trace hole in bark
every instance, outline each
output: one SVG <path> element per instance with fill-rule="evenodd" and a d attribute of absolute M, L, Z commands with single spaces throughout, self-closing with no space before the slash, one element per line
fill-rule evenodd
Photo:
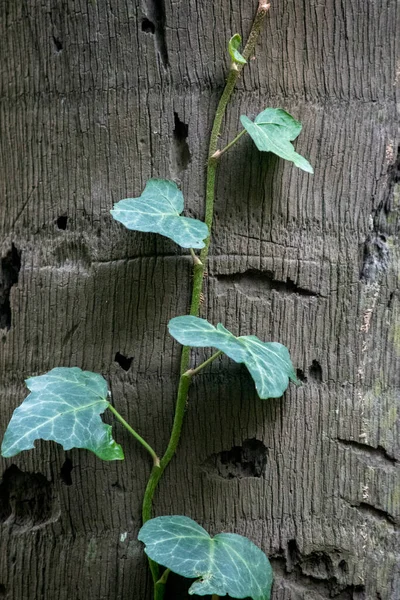
<path fill-rule="evenodd" d="M 299 558 L 299 552 L 296 540 L 293 539 L 288 541 L 287 552 L 288 556 L 287 565 L 288 572 L 292 571 L 295 565 L 297 565 Z"/>
<path fill-rule="evenodd" d="M 374 232 L 368 235 L 364 245 L 363 257 L 363 261 L 360 278 L 364 282 L 374 282 L 388 269 L 390 254 L 389 247 L 386 241 L 386 237 L 374 231 Z"/>
<path fill-rule="evenodd" d="M 174 174 L 177 175 L 187 169 L 188 165 L 191 161 L 191 155 L 187 141 L 188 135 L 188 125 L 180 120 L 178 114 L 174 111 L 174 119 L 173 142 L 172 155 L 171 157 Z"/>
<path fill-rule="evenodd" d="M 331 557 L 326 552 L 313 552 L 308 555 L 301 556 L 300 565 L 301 572 L 305 575 L 307 575 L 319 580 L 328 580 L 332 577 L 333 571 L 333 566 Z"/>
<path fill-rule="evenodd" d="M 322 368 L 320 364 L 317 360 L 313 360 L 311 367 L 309 369 L 309 373 L 311 378 L 319 382 L 323 381 L 322 380 Z"/>
<path fill-rule="evenodd" d="M 395 293 L 396 292 L 391 292 L 387 303 L 387 308 L 390 309 L 391 309 L 396 296 Z"/>
<path fill-rule="evenodd" d="M 367 600 L 366 594 L 365 591 L 365 586 L 363 585 L 359 585 L 355 586 L 350 586 L 350 590 L 352 590 L 353 595 L 351 596 L 352 600 Z"/>
<path fill-rule="evenodd" d="M 265 471 L 268 455 L 268 449 L 261 441 L 254 438 L 243 442 L 242 446 L 235 446 L 230 450 L 211 455 L 203 464 L 203 468 L 208 472 L 225 479 L 252 477 L 262 477 Z"/>
<path fill-rule="evenodd" d="M 339 570 L 343 573 L 346 574 L 350 571 L 349 570 L 347 562 L 345 560 L 341 560 L 338 565 Z"/>
<path fill-rule="evenodd" d="M 61 52 L 63 49 L 63 45 L 61 41 L 61 40 L 54 36 L 53 37 L 53 41 L 57 52 Z"/>
<path fill-rule="evenodd" d="M 126 357 L 118 352 L 117 352 L 115 356 L 115 362 L 117 362 L 123 370 L 128 371 L 131 366 L 133 359 L 133 357 Z"/>
<path fill-rule="evenodd" d="M 5 596 L 6 594 L 6 586 L 4 584 L 0 584 L 0 596 Z"/>
<path fill-rule="evenodd" d="M 165 0 L 148 0 L 146 14 L 147 12 L 147 17 L 142 22 L 142 31 L 143 29 L 143 23 L 146 22 L 146 27 L 150 27 L 149 32 L 155 34 L 155 43 L 156 49 L 161 59 L 163 67 L 166 68 L 169 66 L 168 52 L 167 48 L 165 27 L 166 23 Z"/>
<path fill-rule="evenodd" d="M 303 370 L 299 368 L 296 371 L 296 375 L 299 380 L 303 382 L 307 382 L 307 378 Z"/>
<path fill-rule="evenodd" d="M 181 121 L 180 120 L 178 115 L 175 111 L 174 114 L 174 129 L 173 134 L 175 139 L 180 142 L 184 142 L 188 136 L 188 125 Z"/>
<path fill-rule="evenodd" d="M 10 299 L 11 288 L 18 283 L 19 272 L 21 267 L 21 252 L 12 244 L 10 251 L 1 259 L 0 268 L 0 329 L 10 329 L 12 321 L 12 317 Z"/>
<path fill-rule="evenodd" d="M 73 469 L 73 465 L 71 460 L 68 456 L 64 462 L 61 468 L 60 475 L 61 479 L 65 485 L 70 486 L 72 485 L 72 479 L 71 474 Z"/>
<path fill-rule="evenodd" d="M 34 473 L 24 472 L 14 465 L 12 465 L 4 472 L 0 489 L 0 521 L 7 525 L 22 528 L 29 528 L 41 526 L 47 523 L 55 520 L 55 500 L 52 483 L 48 481 L 44 475 L 40 473 Z"/>
<path fill-rule="evenodd" d="M 57 218 L 56 222 L 58 229 L 62 230 L 66 230 L 67 226 L 68 219 L 67 215 L 62 215 Z"/>
<path fill-rule="evenodd" d="M 146 18 L 144 18 L 143 20 L 142 18 L 141 28 L 143 32 L 148 33 L 154 34 L 155 32 L 155 26 L 153 22 Z"/>

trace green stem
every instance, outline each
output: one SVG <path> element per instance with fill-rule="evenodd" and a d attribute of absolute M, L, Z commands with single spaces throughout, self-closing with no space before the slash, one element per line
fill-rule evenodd
<path fill-rule="evenodd" d="M 215 186 L 216 173 L 218 161 L 213 156 L 217 149 L 218 141 L 227 105 L 230 99 L 242 69 L 244 65 L 233 65 L 229 73 L 226 84 L 216 110 L 210 138 L 208 157 L 206 183 L 205 220 L 209 230 L 209 235 L 201 252 L 199 262 L 194 260 L 192 295 L 190 310 L 190 316 L 198 316 L 200 306 L 205 268 L 208 257 L 214 210 Z M 164 471 L 173 457 L 179 442 L 192 374 L 189 370 L 190 358 L 190 348 L 186 346 L 182 350 L 180 368 L 180 377 L 177 395 L 174 421 L 170 439 L 165 454 L 161 459 L 159 467 L 154 466 L 151 472 L 145 492 L 142 507 L 142 519 L 144 523 L 151 518 L 153 498 L 159 481 Z M 261 28 L 262 22 L 269 8 L 264 0 L 259 0 L 258 8 L 247 43 L 242 54 L 247 61 L 255 47 Z M 150 567 L 155 587 L 155 600 L 162 600 L 165 588 L 164 584 L 158 585 L 159 577 L 159 569 L 156 563 L 149 560 Z M 215 359 L 219 353 L 210 358 Z"/>
<path fill-rule="evenodd" d="M 155 468 L 159 469 L 160 460 L 157 455 L 153 449 L 123 418 L 111 404 L 109 404 L 108 407 L 115 416 L 120 422 L 131 434 L 149 453 L 153 459 L 153 463 Z"/>
<path fill-rule="evenodd" d="M 221 150 L 217 150 L 213 156 L 212 158 L 218 159 L 228 150 L 242 137 L 245 132 L 246 134 L 246 130 L 244 129 L 229 143 Z"/>

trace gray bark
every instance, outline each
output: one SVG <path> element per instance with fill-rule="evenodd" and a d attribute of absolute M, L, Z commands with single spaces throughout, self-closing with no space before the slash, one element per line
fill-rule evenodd
<path fill-rule="evenodd" d="M 223 359 L 198 377 L 192 389 L 179 454 L 169 468 L 156 497 L 155 514 L 186 514 L 213 532 L 224 530 L 247 535 L 269 555 L 276 575 L 273 600 L 395 600 L 400 598 L 399 545 L 400 497 L 399 465 L 400 357 L 399 165 L 396 105 L 396 33 L 399 9 L 396 0 L 284 0 L 274 3 L 254 61 L 245 69 L 225 124 L 221 146 L 237 133 L 240 113 L 252 116 L 267 106 L 284 107 L 305 124 L 295 148 L 316 166 L 313 177 L 270 155 L 259 154 L 248 137 L 222 158 L 218 177 L 215 227 L 201 315 L 236 332 L 286 343 L 304 384 L 278 400 L 260 401 L 244 368 Z M 23 379 L 58 366 L 76 366 L 101 373 L 109 380 L 116 407 L 160 453 L 166 446 L 172 421 L 180 348 L 166 333 L 167 320 L 188 311 L 192 261 L 171 242 L 153 235 L 127 232 L 109 214 L 113 201 L 140 194 L 148 177 L 174 178 L 183 188 L 189 216 L 203 217 L 204 169 L 211 123 L 228 65 L 225 43 L 235 31 L 247 35 L 257 1 L 144 0 L 140 3 L 117 0 L 0 0 L 1 240 L 0 313 L 0 432 L 26 393 Z M 141 545 L 136 541 L 143 493 L 150 466 L 148 457 L 118 424 L 115 433 L 128 458 L 122 463 L 107 464 L 82 451 L 65 452 L 53 443 L 37 443 L 37 450 L 1 462 L 0 509 L 1 528 L 0 597 L 10 600 L 151 600 L 151 586 Z"/>

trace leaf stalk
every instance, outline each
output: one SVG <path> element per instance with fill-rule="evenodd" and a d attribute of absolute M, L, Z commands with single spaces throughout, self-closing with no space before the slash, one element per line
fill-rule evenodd
<path fill-rule="evenodd" d="M 150 445 L 132 428 L 118 412 L 113 406 L 109 403 L 108 407 L 117 419 L 131 434 L 149 453 L 152 456 L 154 468 L 157 468 L 159 471 L 160 460 L 156 453 Z"/>
<path fill-rule="evenodd" d="M 224 353 L 222 351 L 218 351 L 197 367 L 193 369 L 189 369 L 186 373 L 189 377 L 192 377 L 199 373 L 202 369 L 208 365 L 216 359 L 221 355 Z"/>
<path fill-rule="evenodd" d="M 197 265 L 202 265 L 201 261 L 197 255 L 195 253 L 193 249 L 194 248 L 190 248 L 190 253 L 192 257 L 194 265 L 199 264 Z"/>
<path fill-rule="evenodd" d="M 212 157 L 214 159 L 218 159 L 236 143 L 246 132 L 246 129 L 243 129 L 236 137 L 221 150 L 217 150 Z"/>

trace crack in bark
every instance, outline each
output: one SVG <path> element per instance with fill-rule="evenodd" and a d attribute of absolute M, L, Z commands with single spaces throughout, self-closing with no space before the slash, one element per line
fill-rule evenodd
<path fill-rule="evenodd" d="M 10 298 L 12 287 L 18 284 L 19 274 L 21 266 L 21 251 L 18 250 L 14 244 L 12 244 L 11 248 L 1 260 L 0 265 L 0 329 L 10 330 L 12 323 L 12 314 Z"/>
<path fill-rule="evenodd" d="M 302 297 L 327 298 L 313 290 L 304 288 L 298 285 L 289 278 L 284 281 L 275 280 L 271 271 L 259 271 L 255 269 L 249 269 L 241 273 L 237 273 L 220 275 L 213 275 L 216 285 L 216 290 L 217 296 L 225 295 L 230 289 L 236 289 L 240 292 L 249 297 L 259 298 L 265 296 L 270 296 L 273 291 L 277 292 L 284 296 L 293 295 L 304 296 Z"/>
<path fill-rule="evenodd" d="M 166 40 L 166 34 L 165 30 L 166 26 L 165 0 L 147 0 L 147 18 L 142 23 L 142 30 L 148 33 L 154 34 L 155 38 L 155 43 L 156 49 L 161 59 L 162 64 L 165 70 L 169 67 L 169 62 L 167 45 Z M 145 23 L 145 29 L 143 29 L 143 23 Z"/>
<path fill-rule="evenodd" d="M 390 514 L 386 511 L 364 501 L 360 502 L 351 502 L 342 496 L 342 498 L 350 507 L 355 509 L 369 517 L 383 521 L 387 524 L 393 525 L 397 525 L 398 521 Z"/>
<path fill-rule="evenodd" d="M 388 453 L 381 445 L 376 447 L 353 440 L 347 440 L 340 438 L 336 438 L 337 443 L 344 448 L 352 448 L 354 453 L 355 454 L 363 457 L 370 464 L 379 468 L 387 468 L 398 464 L 399 462 L 396 458 L 388 454 Z"/>

